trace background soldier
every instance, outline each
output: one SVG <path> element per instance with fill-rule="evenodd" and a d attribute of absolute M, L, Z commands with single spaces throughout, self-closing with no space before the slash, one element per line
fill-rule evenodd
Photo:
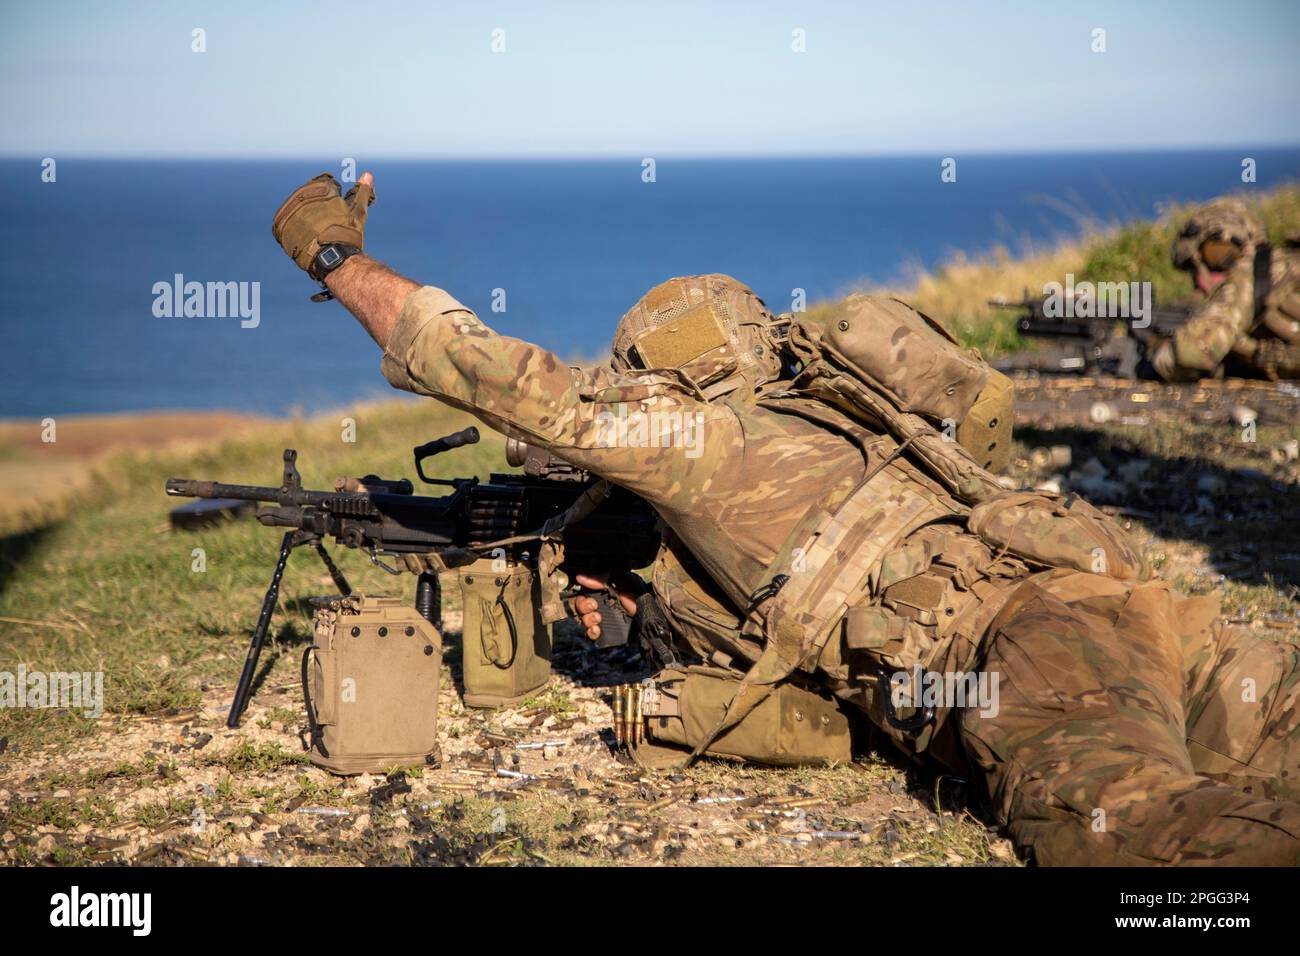
<path fill-rule="evenodd" d="M 1142 583 L 1142 556 L 1086 505 L 1025 496 L 1032 531 L 1026 547 L 1061 556 L 1030 563 L 972 533 L 975 510 L 918 463 L 922 441 L 900 441 L 815 397 L 807 375 L 784 377 L 779 327 L 750 289 L 722 275 L 673 280 L 650 291 L 619 324 L 611 369 L 574 370 L 544 349 L 494 333 L 448 293 L 401 277 L 360 252 L 372 181 L 367 173 L 345 201 L 328 175 L 293 194 L 274 218 L 273 233 L 290 255 L 349 309 L 384 350 L 382 372 L 392 384 L 466 410 L 507 435 L 545 448 L 645 497 L 671 529 L 652 582 L 665 614 L 698 656 L 735 673 L 728 715 L 741 720 L 773 687 L 807 677 L 865 713 L 908 753 L 933 757 L 982 781 L 1000 824 L 1041 863 L 1300 863 L 1300 649 L 1251 638 L 1222 624 L 1213 598 L 1185 599 L 1161 582 Z M 998 705 L 990 711 L 944 708 L 914 725 L 890 718 L 883 676 L 914 664 L 936 673 L 986 671 L 999 676 Z M 862 298 L 838 327 L 865 320 L 894 367 L 924 382 L 927 374 L 912 358 L 916 314 L 900 302 Z M 609 442 L 607 423 L 629 409 L 700 416 L 698 455 L 658 443 Z M 1104 555 L 1101 574 L 1078 570 L 1077 553 L 1090 544 Z M 994 483 L 964 451 L 968 478 Z M 703 751 L 723 727 L 689 741 Z"/>
<path fill-rule="evenodd" d="M 1197 290 L 1207 298 L 1202 307 L 1171 337 L 1160 342 L 1151 355 L 1151 364 L 1158 375 L 1167 381 L 1192 380 L 1213 375 L 1225 362 L 1257 376 L 1260 372 L 1272 379 L 1300 378 L 1300 251 L 1290 244 L 1275 250 L 1269 245 L 1263 223 L 1237 199 L 1217 199 L 1196 210 L 1186 222 L 1172 248 L 1173 265 L 1191 273 Z"/>

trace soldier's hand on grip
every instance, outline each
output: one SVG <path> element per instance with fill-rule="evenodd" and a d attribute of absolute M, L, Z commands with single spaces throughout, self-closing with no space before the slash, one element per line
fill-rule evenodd
<path fill-rule="evenodd" d="M 645 586 L 636 575 L 630 573 L 619 578 L 618 584 L 611 583 L 607 574 L 584 575 L 580 574 L 576 575 L 576 582 L 585 589 L 592 591 L 609 590 L 617 597 L 624 613 L 631 618 L 636 612 L 636 599 L 627 591 L 637 592 L 637 583 L 643 591 Z M 571 608 L 584 627 L 587 637 L 593 641 L 598 641 L 601 636 L 602 602 L 589 595 L 580 595 L 573 598 Z"/>
<path fill-rule="evenodd" d="M 322 173 L 292 193 L 275 213 L 272 225 L 272 235 L 294 262 L 315 279 L 313 261 L 322 246 L 333 243 L 364 249 L 364 232 L 368 208 L 375 199 L 372 174 L 366 171 L 344 197 L 341 193 L 341 187 L 330 173 Z"/>

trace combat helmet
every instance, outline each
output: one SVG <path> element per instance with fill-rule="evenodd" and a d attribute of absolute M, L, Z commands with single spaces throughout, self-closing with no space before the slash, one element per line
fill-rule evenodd
<path fill-rule="evenodd" d="M 1185 223 L 1171 250 L 1174 267 L 1194 273 L 1227 271 L 1243 252 L 1251 251 L 1267 239 L 1263 224 L 1240 200 L 1223 198 L 1214 200 L 1196 209 Z"/>
<path fill-rule="evenodd" d="M 611 347 L 611 367 L 617 372 L 651 369 L 672 369 L 705 398 L 710 400 L 744 388 L 750 392 L 779 377 L 782 369 L 782 344 L 788 331 L 788 319 L 777 319 L 751 289 L 727 275 L 711 274 L 669 279 L 647 292 L 619 321 Z"/>

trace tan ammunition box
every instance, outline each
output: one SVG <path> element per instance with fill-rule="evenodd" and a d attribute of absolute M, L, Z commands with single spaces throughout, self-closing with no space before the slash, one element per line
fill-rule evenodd
<path fill-rule="evenodd" d="M 397 598 L 356 595 L 318 599 L 315 620 L 315 641 L 303 655 L 303 684 L 311 737 L 310 761 L 316 765 L 342 775 L 379 771 L 390 767 L 438 762 L 437 711 L 442 659 L 441 637 L 435 626 Z"/>

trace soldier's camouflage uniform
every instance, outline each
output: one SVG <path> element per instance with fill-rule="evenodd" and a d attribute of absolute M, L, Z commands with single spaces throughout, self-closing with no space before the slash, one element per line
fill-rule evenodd
<path fill-rule="evenodd" d="M 1241 252 L 1200 308 L 1173 336 L 1161 342 L 1152 353 L 1151 365 L 1162 379 L 1173 381 L 1210 377 L 1228 362 L 1233 371 L 1284 379 L 1300 378 L 1300 250 L 1292 244 L 1269 249 L 1262 223 L 1238 200 L 1220 199 L 1204 205 L 1189 218 L 1173 248 L 1174 264 L 1193 272 L 1208 270 L 1197 249 L 1206 238 L 1229 237 L 1240 245 Z"/>
<path fill-rule="evenodd" d="M 984 785 L 998 820 L 1022 849 L 1042 863 L 1298 863 L 1300 856 L 1300 648 L 1254 638 L 1219 621 L 1212 598 L 1182 598 L 1161 582 L 1140 583 L 1069 569 L 1046 570 L 993 550 L 965 528 L 966 509 L 900 451 L 894 439 L 849 422 L 836 431 L 798 407 L 782 412 L 744 388 L 715 395 L 665 371 L 574 370 L 542 348 L 495 334 L 448 293 L 427 286 L 409 296 L 388 344 L 382 370 L 392 384 L 471 412 L 496 430 L 539 446 L 632 490 L 654 505 L 670 529 L 653 573 L 653 587 L 677 633 L 700 657 L 741 674 L 762 658 L 763 641 L 742 633 L 742 616 L 755 594 L 791 557 L 789 543 L 813 513 L 832 513 L 850 497 L 863 515 L 831 558 L 849 564 L 884 541 L 890 548 L 870 567 L 870 592 L 822 648 L 815 675 L 830 692 L 861 709 L 905 751 L 933 756 Z M 853 626 L 876 662 L 919 663 L 934 671 L 985 671 L 999 676 L 997 711 L 945 710 L 919 734 L 900 731 L 883 719 L 881 698 L 844 635 Z M 936 617 L 903 621 L 885 614 L 875 594 L 936 570 L 950 587 Z M 644 434 L 611 443 L 609 422 L 655 411 L 682 414 L 680 440 L 655 447 Z M 700 295 L 717 276 L 685 281 L 665 295 Z M 686 440 L 685 422 L 696 426 L 694 449 Z"/>

